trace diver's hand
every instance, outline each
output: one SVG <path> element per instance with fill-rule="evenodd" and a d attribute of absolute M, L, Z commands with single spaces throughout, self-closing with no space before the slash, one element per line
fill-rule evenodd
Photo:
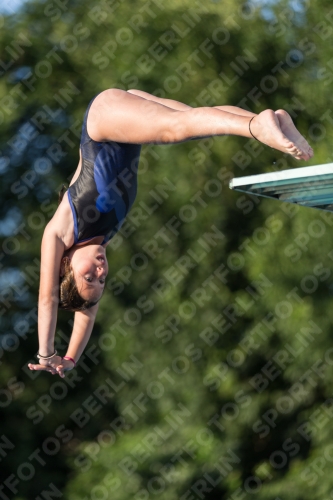
<path fill-rule="evenodd" d="M 40 359 L 38 364 L 28 364 L 28 368 L 33 371 L 47 371 L 53 374 L 53 375 L 58 374 L 61 378 L 65 378 L 65 372 L 70 370 L 74 368 L 73 362 L 69 360 L 66 360 L 59 356 L 55 356 L 49 360 L 45 359 Z"/>

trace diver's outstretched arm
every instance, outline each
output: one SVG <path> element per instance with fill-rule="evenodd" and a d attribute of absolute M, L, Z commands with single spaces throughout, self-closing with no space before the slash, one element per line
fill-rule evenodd
<path fill-rule="evenodd" d="M 68 370 L 68 362 L 71 363 L 70 368 L 71 370 L 78 361 L 84 350 L 90 338 L 93 328 L 99 305 L 99 302 L 87 310 L 75 312 L 73 329 L 67 351 L 65 356 L 74 360 L 75 364 L 68 360 L 63 360 L 56 369 L 58 374 L 62 377 L 64 376 L 64 372 Z"/>
<path fill-rule="evenodd" d="M 58 355 L 48 360 L 44 358 L 50 356 L 55 352 L 54 345 L 54 339 L 56 326 L 59 297 L 59 277 L 61 260 L 65 249 L 64 243 L 58 235 L 52 223 L 49 223 L 45 228 L 42 240 L 41 249 L 40 284 L 39 290 L 38 307 L 38 331 L 39 347 L 38 352 L 41 356 L 39 365 L 28 364 L 30 369 L 40 369 L 55 373 L 54 369 L 50 364 L 60 360 Z"/>
<path fill-rule="evenodd" d="M 38 327 L 39 349 L 39 354 L 43 356 L 50 356 L 54 351 L 54 338 L 57 319 L 57 315 L 59 299 L 59 280 L 61 260 L 66 247 L 63 242 L 57 234 L 52 224 L 48 224 L 45 229 L 42 240 L 41 249 L 41 258 L 40 281 L 38 304 Z"/>

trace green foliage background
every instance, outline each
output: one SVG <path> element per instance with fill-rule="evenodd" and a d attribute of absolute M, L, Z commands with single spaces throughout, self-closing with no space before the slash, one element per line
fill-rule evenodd
<path fill-rule="evenodd" d="M 200 140 L 172 146 L 144 146 L 139 174 L 139 192 L 134 209 L 149 206 L 152 214 L 119 238 L 109 248 L 110 277 L 86 356 L 78 368 L 63 381 L 31 373 L 25 368 L 36 352 L 37 343 L 35 314 L 38 290 L 38 258 L 43 227 L 56 208 L 58 187 L 71 178 L 78 161 L 79 138 L 72 132 L 61 143 L 63 157 L 52 156 L 52 147 L 73 125 L 79 130 L 87 104 L 93 96 L 108 87 L 137 88 L 196 106 L 239 105 L 257 112 L 267 108 L 290 110 L 297 126 L 315 148 L 312 165 L 331 162 L 333 60 L 331 50 L 333 27 L 332 5 L 326 0 L 264 3 L 171 1 L 166 3 L 137 1 L 101 2 L 73 1 L 28 2 L 19 13 L 1 18 L 1 76 L 0 85 L 1 175 L 2 293 L 1 407 L 3 416 L 1 450 L 2 495 L 20 500 L 39 498 L 138 500 L 208 499 L 311 500 L 333 498 L 332 459 L 332 259 L 331 236 L 333 220 L 329 213 L 253 198 L 228 190 L 230 177 L 297 167 L 295 161 L 246 139 L 233 137 Z M 61 312 L 58 323 L 58 347 L 63 353 L 71 328 L 71 316 Z M 41 111 L 52 117 L 39 129 L 26 126 Z M 186 271 L 178 265 L 195 252 L 205 257 Z M 164 238 L 155 234 L 175 216 L 179 235 L 165 228 Z M 144 248 L 153 239 L 160 249 L 153 259 Z M 172 282 L 167 291 L 156 293 L 157 281 Z M 131 271 L 128 284 L 121 278 Z"/>

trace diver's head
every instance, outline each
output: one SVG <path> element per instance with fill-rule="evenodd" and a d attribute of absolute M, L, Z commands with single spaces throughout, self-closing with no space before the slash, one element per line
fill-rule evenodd
<path fill-rule="evenodd" d="M 59 308 L 74 311 L 84 310 L 89 308 L 96 304 L 100 299 L 103 293 L 105 285 L 105 281 L 108 271 L 108 265 L 105 253 L 105 248 L 100 245 L 86 243 L 86 245 L 75 245 L 65 253 L 61 261 L 60 276 L 60 293 Z"/>

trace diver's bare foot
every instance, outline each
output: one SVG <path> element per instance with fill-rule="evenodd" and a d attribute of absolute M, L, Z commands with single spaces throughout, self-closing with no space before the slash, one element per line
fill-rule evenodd
<path fill-rule="evenodd" d="M 310 146 L 306 140 L 299 132 L 296 128 L 289 114 L 284 110 L 278 110 L 274 112 L 277 115 L 280 125 L 282 133 L 290 140 L 303 152 L 305 157 L 300 159 L 310 159 L 313 155 L 313 150 Z"/>
<path fill-rule="evenodd" d="M 251 130 L 254 136 L 261 142 L 273 148 L 283 152 L 289 154 L 298 160 L 309 160 L 313 155 L 313 151 L 305 139 L 297 130 L 293 123 L 291 118 L 287 112 L 283 110 L 279 110 L 275 112 L 271 110 L 265 110 L 254 118 L 251 123 Z"/>

